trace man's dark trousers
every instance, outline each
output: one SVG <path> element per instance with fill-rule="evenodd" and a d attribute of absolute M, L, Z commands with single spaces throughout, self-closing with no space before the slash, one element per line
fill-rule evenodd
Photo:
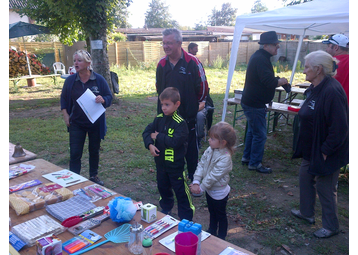
<path fill-rule="evenodd" d="M 188 139 L 188 143 L 187 152 L 185 156 L 187 164 L 188 174 L 189 179 L 193 182 L 193 176 L 195 172 L 198 162 L 198 154 L 199 150 L 197 140 L 196 132 L 195 127 L 195 123 L 193 122 L 189 122 L 191 123 L 188 123 L 189 134 Z"/>

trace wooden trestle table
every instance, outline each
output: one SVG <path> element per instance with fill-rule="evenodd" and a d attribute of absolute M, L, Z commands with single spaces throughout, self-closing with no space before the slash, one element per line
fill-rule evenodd
<path fill-rule="evenodd" d="M 50 181 L 41 176 L 45 174 L 61 170 L 62 168 L 42 159 L 34 159 L 36 160 L 27 161 L 26 164 L 34 165 L 36 168 L 32 171 L 26 174 L 10 180 L 9 185 L 19 184 L 34 179 L 38 179 L 44 183 L 48 183 Z M 226 247 L 231 247 L 247 254 L 251 255 L 255 254 L 228 242 L 220 239 L 214 236 L 211 236 L 201 243 L 201 254 L 206 255 L 213 255 L 218 254 L 223 251 Z M 85 253 L 87 255 L 98 255 L 131 254 L 128 249 L 127 243 L 116 244 L 111 242 L 109 242 Z M 9 211 L 12 227 L 25 221 L 47 214 L 52 218 L 54 218 L 47 213 L 45 208 L 25 214 L 26 215 L 17 216 L 14 210 L 10 207 Z M 153 240 L 153 245 L 152 254 L 163 252 L 170 254 L 176 254 L 158 242 L 159 240 L 177 231 L 177 226 L 162 234 L 162 235 Z M 104 234 L 121 225 L 122 224 L 114 222 L 110 219 L 108 219 L 92 230 L 103 237 L 102 239 L 96 242 L 100 242 L 105 240 Z M 21 255 L 32 255 L 36 254 L 35 246 L 30 247 L 25 247 L 19 251 Z M 97 206 L 105 206 L 116 196 L 123 196 L 118 194 L 105 199 L 93 203 Z M 129 223 L 133 224 L 134 220 L 142 224 L 144 228 L 151 224 L 141 221 L 140 211 L 138 211 L 134 217 Z M 71 190 L 82 188 L 94 183 L 90 181 L 88 181 L 67 187 Z M 66 231 L 57 236 L 64 242 L 74 237 L 70 232 Z M 157 214 L 157 219 L 166 216 L 158 211 Z M 142 199 L 143 203 L 145 203 L 145 198 Z M 64 250 L 62 254 L 67 254 Z"/>

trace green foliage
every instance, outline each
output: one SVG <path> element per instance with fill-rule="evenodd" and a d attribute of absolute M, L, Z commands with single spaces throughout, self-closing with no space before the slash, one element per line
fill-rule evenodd
<path fill-rule="evenodd" d="M 215 8 L 212 10 L 212 14 L 209 17 L 208 21 L 208 25 L 213 26 L 234 26 L 235 24 L 235 20 L 236 16 L 237 8 L 233 8 L 231 7 L 231 3 L 227 2 L 229 3 L 223 3 L 222 6 L 221 10 L 217 11 Z"/>
<path fill-rule="evenodd" d="M 263 4 L 261 0 L 256 0 L 254 3 L 253 7 L 251 9 L 251 13 L 253 13 L 266 12 L 268 9 L 264 3 Z"/>
<path fill-rule="evenodd" d="M 207 29 L 207 25 L 203 22 L 202 21 L 198 23 L 195 23 L 194 31 L 195 30 L 206 30 Z"/>
<path fill-rule="evenodd" d="M 115 42 L 126 41 L 127 39 L 126 35 L 119 32 L 115 33 L 112 33 L 110 36 L 110 40 Z"/>
<path fill-rule="evenodd" d="M 214 68 L 220 69 L 225 68 L 229 67 L 228 66 L 229 62 L 227 59 L 228 58 L 224 59 L 219 55 L 218 55 L 216 59 L 213 61 L 212 66 Z"/>
<path fill-rule="evenodd" d="M 172 21 L 171 15 L 169 12 L 169 7 L 165 5 L 163 1 L 161 0 L 152 0 L 149 5 L 149 9 L 146 11 L 145 16 L 145 26 L 143 27 L 152 28 L 169 28 L 178 27 L 179 25 L 177 21 L 173 20 Z"/>
<path fill-rule="evenodd" d="M 132 0 L 79 0 L 75 1 L 69 0 L 56 1 L 50 0 L 19 0 L 18 6 L 16 6 L 19 10 L 20 15 L 27 15 L 37 22 L 50 28 L 53 33 L 60 36 L 60 41 L 65 44 L 70 45 L 74 42 L 91 36 L 98 39 L 99 34 L 103 29 L 107 30 L 107 27 L 110 31 L 113 27 L 112 25 L 114 22 L 114 7 L 119 3 L 129 4 Z M 26 6 L 23 9 L 22 6 Z"/>
<path fill-rule="evenodd" d="M 277 61 L 278 62 L 274 62 L 273 65 L 273 66 L 275 73 L 284 72 L 286 72 L 290 70 L 291 69 L 292 69 L 291 65 L 290 67 L 288 63 L 281 63 Z"/>
<path fill-rule="evenodd" d="M 39 48 L 41 49 L 35 48 L 34 52 L 37 57 L 37 58 L 41 63 L 46 53 L 52 53 L 54 52 L 54 48 L 52 47 L 48 47 L 50 48 Z"/>
<path fill-rule="evenodd" d="M 114 19 L 113 23 L 115 27 L 120 28 L 130 28 L 132 27 L 130 23 L 129 25 L 128 18 L 128 13 L 129 15 L 128 8 L 129 4 L 133 1 L 131 0 L 127 1 L 129 2 L 122 1 L 118 1 L 120 2 L 114 7 L 113 13 Z"/>
<path fill-rule="evenodd" d="M 311 0 L 283 0 L 284 5 L 286 6 L 290 6 L 297 5 L 303 3 L 313 1 Z"/>
<path fill-rule="evenodd" d="M 57 35 L 51 34 L 40 34 L 36 36 L 35 36 L 33 40 L 36 42 L 59 42 L 59 37 Z"/>

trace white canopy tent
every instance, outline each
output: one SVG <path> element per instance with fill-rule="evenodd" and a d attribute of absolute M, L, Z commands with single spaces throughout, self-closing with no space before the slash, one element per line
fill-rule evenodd
<path fill-rule="evenodd" d="M 245 27 L 255 29 L 267 31 L 275 31 L 279 33 L 299 35 L 299 41 L 293 67 L 293 71 L 289 82 L 292 83 L 303 38 L 307 35 L 325 35 L 339 33 L 349 34 L 349 0 L 313 0 L 313 1 L 293 6 L 290 6 L 266 12 L 238 16 L 236 19 L 235 29 L 229 65 L 226 91 L 223 110 L 222 121 L 224 121 L 226 113 L 228 97 L 233 74 L 234 73 L 241 36 L 242 32 Z"/>

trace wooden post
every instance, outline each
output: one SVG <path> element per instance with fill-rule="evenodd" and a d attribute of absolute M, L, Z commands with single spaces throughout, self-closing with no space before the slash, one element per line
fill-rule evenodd
<path fill-rule="evenodd" d="M 145 51 L 144 43 L 146 42 L 142 42 L 142 58 L 144 63 L 146 61 L 145 54 L 146 56 Z"/>
<path fill-rule="evenodd" d="M 250 43 L 248 41 L 246 49 L 246 64 L 248 64 L 249 58 L 248 59 L 249 51 L 249 47 Z"/>
<path fill-rule="evenodd" d="M 128 70 L 128 50 L 126 47 L 126 66 Z"/>
<path fill-rule="evenodd" d="M 211 48 L 211 44 L 209 41 L 209 45 L 208 49 L 209 47 L 208 52 L 208 64 L 210 67 L 210 56 Z"/>
<path fill-rule="evenodd" d="M 114 47 L 115 61 L 117 67 L 119 65 L 118 56 L 118 46 L 116 41 L 114 44 Z"/>

